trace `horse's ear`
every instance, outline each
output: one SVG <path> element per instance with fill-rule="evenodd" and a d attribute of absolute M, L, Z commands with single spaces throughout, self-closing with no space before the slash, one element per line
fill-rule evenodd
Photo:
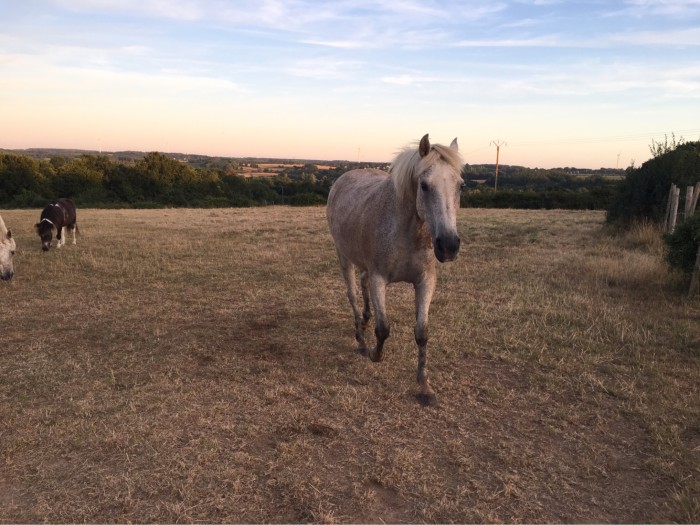
<path fill-rule="evenodd" d="M 421 157 L 424 157 L 429 153 L 430 149 L 429 135 L 425 134 L 422 138 L 419 144 L 419 153 Z"/>
<path fill-rule="evenodd" d="M 11 239 L 12 238 L 12 234 L 11 230 L 7 230 L 6 235 L 7 239 Z"/>
<path fill-rule="evenodd" d="M 458 142 L 456 136 L 451 143 L 450 146 L 450 148 L 456 151 L 458 151 Z"/>

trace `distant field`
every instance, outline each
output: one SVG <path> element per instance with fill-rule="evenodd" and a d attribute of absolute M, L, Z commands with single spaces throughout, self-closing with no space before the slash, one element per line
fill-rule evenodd
<path fill-rule="evenodd" d="M 272 177 L 278 175 L 286 168 L 299 167 L 303 166 L 302 162 L 297 164 L 273 163 L 260 163 L 255 166 L 242 166 L 240 169 L 242 175 L 246 177 Z M 332 169 L 334 166 L 324 165 L 317 165 L 316 165 L 319 170 L 325 170 Z"/>
<path fill-rule="evenodd" d="M 688 301 L 663 264 L 659 239 L 648 229 L 613 238 L 603 228 L 603 213 L 466 209 L 458 213 L 463 250 L 456 262 L 441 266 L 430 321 L 429 366 L 441 406 L 427 409 L 416 402 L 413 296 L 409 285 L 390 286 L 387 306 L 392 328 L 384 362 L 376 364 L 354 352 L 352 319 L 322 207 L 184 210 L 78 210 L 79 244 L 43 254 L 32 228 L 40 211 L 1 211 L 18 242 L 14 282 L 0 284 L 3 345 L 0 350 L 0 522 L 617 522 L 700 522 L 700 301 Z"/>

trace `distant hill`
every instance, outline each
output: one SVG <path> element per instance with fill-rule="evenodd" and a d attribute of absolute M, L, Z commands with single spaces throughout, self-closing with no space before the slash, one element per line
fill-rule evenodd
<path fill-rule="evenodd" d="M 276 165 L 295 165 L 312 164 L 329 168 L 348 167 L 356 163 L 344 160 L 297 159 L 258 157 L 230 157 L 170 152 L 163 154 L 170 158 L 177 160 L 196 168 L 226 168 L 233 165 L 237 166 Z M 54 157 L 61 157 L 69 159 L 83 155 L 99 155 L 107 157 L 124 164 L 132 164 L 144 158 L 148 152 L 138 151 L 120 151 L 112 152 L 92 150 L 49 148 L 8 149 L 0 148 L 0 153 L 10 153 L 22 155 L 41 160 L 48 160 Z M 572 167 L 565 167 L 548 169 L 528 168 L 522 166 L 501 164 L 499 170 L 502 178 L 515 173 L 538 171 L 545 172 L 556 172 L 562 174 L 577 176 L 588 176 L 623 177 L 626 170 L 610 168 L 588 169 Z M 465 178 L 474 180 L 485 179 L 495 172 L 495 164 L 473 164 L 465 166 L 464 174 Z M 362 165 L 370 165 L 386 169 L 389 163 L 366 162 Z"/>
<path fill-rule="evenodd" d="M 258 157 L 234 157 L 212 156 L 172 152 L 162 153 L 170 158 L 186 163 L 194 167 L 211 167 L 230 163 L 245 164 L 312 164 L 336 167 L 336 166 L 347 165 L 349 161 L 333 160 L 333 161 L 313 159 L 293 159 Z M 10 153 L 29 157 L 41 160 L 47 160 L 57 157 L 71 159 L 82 155 L 103 156 L 127 163 L 136 162 L 144 158 L 148 152 L 138 151 L 104 151 L 75 149 L 45 148 L 8 149 L 0 148 L 0 153 Z"/>

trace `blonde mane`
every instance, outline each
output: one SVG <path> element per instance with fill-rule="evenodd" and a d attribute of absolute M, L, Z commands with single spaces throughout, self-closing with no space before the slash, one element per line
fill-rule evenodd
<path fill-rule="evenodd" d="M 424 157 L 420 156 L 418 147 L 407 146 L 397 154 L 390 166 L 389 171 L 393 180 L 395 189 L 397 194 L 403 202 L 415 202 L 418 182 L 418 174 L 423 173 L 430 166 L 440 162 L 445 162 L 451 165 L 457 173 L 461 172 L 463 161 L 457 149 L 439 144 L 430 145 L 430 151 Z"/>

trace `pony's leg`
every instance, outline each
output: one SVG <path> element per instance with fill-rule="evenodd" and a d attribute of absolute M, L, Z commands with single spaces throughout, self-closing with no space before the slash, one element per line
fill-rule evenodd
<path fill-rule="evenodd" d="M 427 367 L 428 318 L 429 316 L 429 310 L 436 283 L 436 277 L 433 275 L 414 285 L 415 291 L 416 313 L 416 324 L 414 330 L 414 334 L 418 349 L 418 361 L 417 380 L 419 384 L 419 391 L 418 398 L 421 403 L 425 405 L 433 405 L 437 403 L 437 399 L 429 381 Z"/>
<path fill-rule="evenodd" d="M 361 274 L 361 285 L 364 304 L 362 319 L 363 319 L 362 326 L 363 331 L 366 330 L 367 325 L 371 317 L 371 312 L 370 303 L 371 299 L 369 283 L 369 275 L 367 271 L 363 271 Z"/>
<path fill-rule="evenodd" d="M 74 224 L 72 228 L 72 238 L 73 236 L 72 244 L 74 245 L 78 244 L 76 242 L 76 235 L 77 225 Z"/>
<path fill-rule="evenodd" d="M 371 297 L 375 313 L 375 325 L 376 347 L 370 351 L 369 356 L 372 361 L 377 362 L 383 360 L 383 347 L 384 343 L 390 334 L 390 328 L 386 312 L 386 293 L 387 281 L 382 277 L 373 274 L 369 279 Z"/>
<path fill-rule="evenodd" d="M 356 283 L 355 266 L 350 262 L 342 257 L 340 257 L 341 270 L 346 284 L 347 292 L 347 296 L 353 310 L 355 325 L 355 338 L 358 344 L 358 353 L 367 354 L 367 349 L 364 336 L 364 327 L 360 311 L 358 306 L 356 294 Z"/>
<path fill-rule="evenodd" d="M 64 229 L 62 226 L 59 231 L 57 228 L 57 248 L 61 248 L 63 246 L 64 242 L 64 236 L 63 238 Z"/>

